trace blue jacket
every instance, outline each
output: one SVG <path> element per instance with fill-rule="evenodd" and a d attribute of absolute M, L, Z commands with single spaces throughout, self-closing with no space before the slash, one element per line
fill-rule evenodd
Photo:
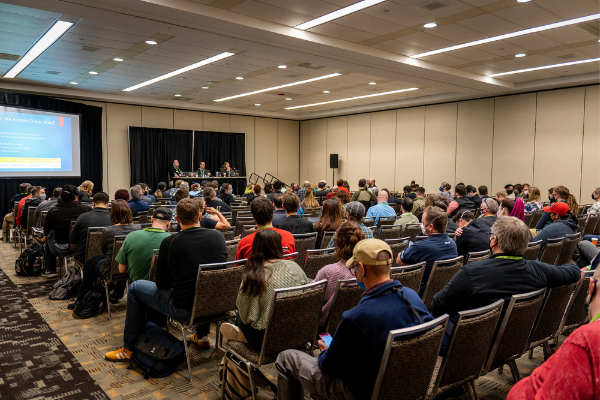
<path fill-rule="evenodd" d="M 149 210 L 149 204 L 145 201 L 141 199 L 130 199 L 128 203 L 130 207 L 132 210 L 141 211 L 145 211 Z"/>
<path fill-rule="evenodd" d="M 370 399 L 375 383 L 390 330 L 400 329 L 420 324 L 418 318 L 409 308 L 403 299 L 400 292 L 381 295 L 381 293 L 393 287 L 402 288 L 405 296 L 419 314 L 423 323 L 427 322 L 433 319 L 431 315 L 415 291 L 409 288 L 403 287 L 399 281 L 389 281 L 365 293 L 356 307 L 343 313 L 343 318 L 334 335 L 330 347 L 319 355 L 318 364 L 323 373 L 342 379 L 357 399 Z"/>
<path fill-rule="evenodd" d="M 564 237 L 569 234 L 577 233 L 577 229 L 578 225 L 572 220 L 568 219 L 566 220 L 559 220 L 552 222 L 548 224 L 537 234 L 533 240 L 536 241 L 542 240 L 545 244 L 549 239 L 552 239 Z"/>

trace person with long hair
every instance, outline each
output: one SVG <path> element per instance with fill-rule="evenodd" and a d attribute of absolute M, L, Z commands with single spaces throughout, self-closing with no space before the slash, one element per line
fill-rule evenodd
<path fill-rule="evenodd" d="M 351 200 L 350 196 L 345 192 L 347 191 L 339 191 L 336 196 L 340 201 L 342 206 L 343 206 L 351 201 Z"/>
<path fill-rule="evenodd" d="M 166 190 L 167 190 L 167 186 L 165 182 L 159 182 L 157 186 L 157 188 L 154 194 L 154 195 L 157 199 L 165 197 L 163 195 Z"/>
<path fill-rule="evenodd" d="M 304 211 L 307 208 L 314 208 L 319 207 L 319 203 L 318 202 L 314 196 L 314 191 L 310 188 L 306 190 L 304 199 L 301 203 L 301 207 Z"/>
<path fill-rule="evenodd" d="M 545 244 L 548 239 L 559 238 L 564 237 L 569 234 L 577 233 L 578 223 L 576 215 L 570 211 L 568 203 L 559 201 L 549 206 L 544 207 L 544 211 L 548 213 L 552 222 L 548 224 L 541 230 L 538 233 L 535 237 L 535 241 L 542 240 Z"/>
<path fill-rule="evenodd" d="M 310 282 L 303 270 L 293 261 L 283 259 L 282 238 L 278 232 L 272 229 L 261 229 L 255 234 L 250 255 L 244 268 L 241 285 L 236 304 L 239 311 L 234 325 L 227 323 L 222 325 L 220 331 L 226 340 L 234 340 L 249 344 L 256 349 L 261 349 L 270 312 L 274 291 L 278 289 L 304 285 Z"/>
<path fill-rule="evenodd" d="M 527 203 L 525 203 L 525 210 L 528 212 L 532 212 L 538 210 L 542 208 L 541 198 L 541 194 L 539 188 L 535 187 L 528 187 L 528 189 L 524 189 L 523 194 L 525 195 L 522 197 L 526 199 L 525 194 L 527 190 Z"/>
<path fill-rule="evenodd" d="M 579 206 L 576 199 L 574 195 L 570 193 L 569 189 L 564 186 L 557 186 L 548 191 L 550 194 L 549 199 L 554 200 L 554 202 L 564 202 L 568 204 L 571 214 L 578 215 L 579 211 Z M 549 213 L 544 212 L 538 223 L 535 228 L 539 231 L 543 229 L 546 225 L 552 223 Z"/>
<path fill-rule="evenodd" d="M 501 201 L 500 206 L 498 213 L 498 217 L 514 216 L 524 222 L 524 207 L 522 199 L 518 198 L 516 199 L 506 198 Z"/>
<path fill-rule="evenodd" d="M 322 214 L 319 220 L 315 226 L 315 231 L 318 232 L 317 243 L 321 243 L 323 232 L 328 231 L 336 231 L 343 222 L 344 214 L 339 204 L 338 200 L 333 199 L 329 199 L 323 203 L 323 207 Z"/>
<path fill-rule="evenodd" d="M 342 179 L 338 179 L 336 183 L 339 191 L 345 191 L 350 195 L 349 189 L 346 185 L 347 183 L 348 182 Z"/>
<path fill-rule="evenodd" d="M 325 328 L 329 314 L 329 312 L 338 280 L 352 279 L 354 277 L 346 265 L 347 260 L 352 257 L 354 248 L 360 241 L 366 238 L 359 224 L 352 221 L 344 221 L 336 231 L 334 244 L 335 248 L 335 255 L 339 262 L 327 265 L 320 269 L 315 277 L 315 281 L 326 279 L 328 282 L 321 313 L 319 320 L 319 326 Z"/>
<path fill-rule="evenodd" d="M 220 188 L 219 193 L 219 198 L 225 203 L 229 206 L 231 206 L 231 202 L 235 201 L 235 196 L 233 193 L 233 189 L 230 183 L 223 183 L 223 184 Z"/>
<path fill-rule="evenodd" d="M 261 196 L 262 189 L 260 185 L 259 184 L 255 184 L 252 189 L 253 191 L 253 193 L 246 196 L 246 200 L 244 203 L 249 205 L 250 204 L 251 204 L 254 199 Z"/>
<path fill-rule="evenodd" d="M 226 162 L 223 164 L 222 171 L 225 174 L 227 174 L 231 172 L 231 168 L 229 162 Z"/>
<path fill-rule="evenodd" d="M 86 180 L 80 185 L 78 189 L 79 191 L 79 201 L 82 202 L 88 202 L 92 201 L 91 198 L 94 186 L 94 183 L 88 180 Z"/>

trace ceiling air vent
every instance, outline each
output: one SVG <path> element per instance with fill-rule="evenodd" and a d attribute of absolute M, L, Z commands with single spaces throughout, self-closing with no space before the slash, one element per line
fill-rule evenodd
<path fill-rule="evenodd" d="M 18 55 L 4 53 L 0 53 L 0 59 L 7 60 L 16 61 L 21 57 Z"/>
<path fill-rule="evenodd" d="M 46 74 L 57 75 L 61 73 L 62 72 L 58 71 L 48 70 L 45 72 Z"/>
<path fill-rule="evenodd" d="M 181 97 L 174 97 L 173 100 L 182 101 L 189 101 L 193 100 L 193 98 Z"/>
<path fill-rule="evenodd" d="M 89 46 L 81 46 L 80 50 L 83 51 L 92 52 L 96 52 L 100 50 L 100 48 L 99 47 Z"/>
<path fill-rule="evenodd" d="M 302 76 L 298 74 L 289 74 L 291 75 L 286 75 L 286 77 L 295 78 Z"/>
<path fill-rule="evenodd" d="M 307 63 L 304 63 L 300 64 L 297 66 L 305 68 L 314 69 L 316 70 L 325 68 L 326 66 L 321 65 L 319 66 L 314 65 L 314 64 L 306 62 Z"/>
<path fill-rule="evenodd" d="M 426 9 L 430 11 L 434 11 L 445 7 L 448 5 L 442 3 L 438 1 L 434 1 L 423 5 L 421 7 Z"/>
<path fill-rule="evenodd" d="M 570 54 L 559 55 L 556 57 L 565 60 L 574 58 L 578 57 L 573 53 L 568 53 Z"/>

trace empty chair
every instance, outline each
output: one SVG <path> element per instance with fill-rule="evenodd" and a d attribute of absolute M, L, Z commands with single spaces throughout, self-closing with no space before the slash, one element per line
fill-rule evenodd
<path fill-rule="evenodd" d="M 477 399 L 474 381 L 479 377 L 487 357 L 497 324 L 501 315 L 504 300 L 498 300 L 492 304 L 478 309 L 462 311 L 458 313 L 458 318 L 454 326 L 447 352 L 440 366 L 431 394 L 431 399 L 440 394 L 461 385 L 467 386 L 471 395 L 471 399 Z"/>
<path fill-rule="evenodd" d="M 409 237 L 412 242 L 416 242 L 416 238 L 421 232 L 421 225 L 419 224 L 406 224 L 402 233 L 403 238 L 404 237 Z"/>
<path fill-rule="evenodd" d="M 325 249 L 329 247 L 328 246 L 331 240 L 335 234 L 335 231 L 326 231 L 322 232 L 322 237 L 321 241 L 320 246 L 321 249 Z"/>
<path fill-rule="evenodd" d="M 102 254 L 102 243 L 101 241 L 103 232 L 105 228 L 103 227 L 89 227 L 87 235 L 87 242 L 86 247 L 85 260 L 89 260 L 92 257 L 96 255 Z"/>
<path fill-rule="evenodd" d="M 421 325 L 390 331 L 371 399 L 397 399 L 401 393 L 401 399 L 425 399 L 427 395 L 448 320 L 448 314 L 444 315 Z"/>
<path fill-rule="evenodd" d="M 540 261 L 553 265 L 555 266 L 562 249 L 565 242 L 565 237 L 561 238 L 549 239 L 545 245 L 540 256 Z"/>
<path fill-rule="evenodd" d="M 529 241 L 528 246 L 523 255 L 523 259 L 528 260 L 537 260 L 539 254 L 543 244 L 543 241 L 538 241 L 536 242 L 530 242 Z"/>
<path fill-rule="evenodd" d="M 412 289 L 418 293 L 425 270 L 426 266 L 426 262 L 422 262 L 420 263 L 406 266 L 392 267 L 390 272 L 390 276 L 392 280 L 397 280 L 404 286 Z"/>
<path fill-rule="evenodd" d="M 402 230 L 402 226 L 398 225 L 383 225 L 379 227 L 377 234 L 377 238 L 382 239 L 380 240 L 393 239 L 399 239 L 401 236 Z"/>
<path fill-rule="evenodd" d="M 424 291 L 422 297 L 424 304 L 430 309 L 435 294 L 442 290 L 463 265 L 463 257 L 460 256 L 455 258 L 444 260 L 435 261 L 430 274 Z"/>
<path fill-rule="evenodd" d="M 597 227 L 599 223 L 600 214 L 595 213 L 597 214 L 590 214 L 587 220 L 582 234 L 583 236 L 588 235 L 595 234 L 597 231 Z"/>
<path fill-rule="evenodd" d="M 475 252 L 469 252 L 467 256 L 467 258 L 465 264 L 466 265 L 472 262 L 480 261 L 488 258 L 492 256 L 491 250 L 483 250 L 485 251 Z"/>
<path fill-rule="evenodd" d="M 575 289 L 571 295 L 571 303 L 567 309 L 564 316 L 559 331 L 559 335 L 577 328 L 587 320 L 588 314 L 585 303 L 588 292 L 590 279 L 593 277 L 594 271 L 586 271 L 584 278 L 579 285 L 575 287 Z"/>
<path fill-rule="evenodd" d="M 236 258 L 237 254 L 237 250 L 240 239 L 236 239 L 238 240 L 234 240 L 226 241 L 227 257 L 227 261 L 234 261 Z"/>
<path fill-rule="evenodd" d="M 332 249 L 306 249 L 305 252 L 305 256 L 303 260 L 303 265 L 301 265 L 306 275 L 310 279 L 315 279 L 318 271 L 326 265 L 332 264 L 338 261 L 335 255 L 335 251 Z M 297 245 L 296 243 L 296 249 L 298 249 Z"/>
<path fill-rule="evenodd" d="M 526 345 L 537 316 L 541 307 L 546 289 L 541 289 L 537 291 L 512 296 L 496 334 L 482 374 L 509 364 L 515 382 L 521 379 L 515 360 L 523 354 Z"/>
<path fill-rule="evenodd" d="M 248 218 L 246 217 L 242 217 L 238 215 L 235 227 L 236 227 L 235 234 L 236 237 L 241 235 L 243 230 L 244 225 L 252 225 L 256 226 L 257 224 L 253 217 Z"/>
<path fill-rule="evenodd" d="M 123 274 L 119 272 L 118 262 L 116 262 L 116 258 L 127 236 L 128 235 L 116 235 L 114 238 L 112 257 L 111 264 L 110 275 L 108 280 L 102 279 L 102 282 L 105 288 L 107 308 L 108 314 L 109 319 L 111 319 L 111 313 L 109 289 L 109 285 L 116 282 L 121 281 L 126 281 L 129 279 L 129 275 L 126 273 Z"/>
<path fill-rule="evenodd" d="M 306 254 L 307 250 L 315 249 L 318 232 L 313 232 L 313 233 L 299 234 L 294 234 L 295 251 L 298 252 L 298 256 L 293 260 L 301 267 L 303 267 Z"/>
<path fill-rule="evenodd" d="M 390 247 L 392 251 L 392 264 L 394 265 L 396 264 L 397 256 L 404 250 L 409 247 L 410 239 L 411 238 L 405 237 L 404 238 L 394 239 L 383 239 Z"/>
<path fill-rule="evenodd" d="M 342 314 L 354 307 L 358 304 L 364 291 L 356 284 L 356 278 L 344 280 L 338 280 L 335 291 L 333 296 L 328 318 L 325 332 L 329 332 L 333 336 L 338 326 L 342 319 Z"/>
<path fill-rule="evenodd" d="M 561 265 L 573 262 L 572 258 L 574 253 L 577 248 L 577 245 L 581 239 L 581 234 L 577 233 L 575 234 L 565 235 L 565 241 L 557 260 L 556 265 Z"/>
<path fill-rule="evenodd" d="M 531 224 L 533 220 L 534 214 L 533 212 L 527 212 L 526 214 L 525 212 L 524 221 L 525 225 L 526 225 L 529 227 L 531 227 Z"/>

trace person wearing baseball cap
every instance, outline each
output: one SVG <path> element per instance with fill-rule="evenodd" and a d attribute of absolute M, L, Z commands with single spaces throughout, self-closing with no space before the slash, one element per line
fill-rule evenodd
<path fill-rule="evenodd" d="M 390 270 L 392 263 L 392 251 L 387 243 L 378 239 L 366 239 L 359 242 L 354 248 L 352 257 L 346 263 L 352 274 L 356 276 L 357 282 L 365 291 L 358 305 L 343 314 L 343 318 L 336 330 L 329 348 L 321 339 L 318 343 L 321 353 L 317 359 L 306 353 L 296 350 L 287 350 L 279 354 L 276 363 L 278 374 L 278 398 L 300 400 L 304 398 L 304 390 L 324 398 L 331 398 L 330 393 L 335 393 L 337 398 L 370 399 L 390 330 L 406 328 L 433 320 L 431 315 L 415 291 L 390 278 Z"/>
<path fill-rule="evenodd" d="M 345 203 L 344 207 L 346 214 L 346 220 L 349 221 L 356 222 L 360 227 L 364 234 L 366 239 L 370 239 L 373 238 L 373 234 L 372 230 L 364 225 L 364 217 L 366 213 L 365 206 L 361 202 L 357 201 L 351 201 L 353 202 Z M 332 248 L 335 247 L 335 242 L 336 234 L 334 234 L 328 245 L 328 248 Z"/>
<path fill-rule="evenodd" d="M 543 208 L 544 211 L 548 213 L 552 223 L 545 225 L 543 229 L 539 231 L 534 240 L 537 241 L 542 240 L 545 244 L 550 239 L 564 237 L 569 234 L 577 233 L 578 223 L 576 216 L 571 213 L 568 203 L 564 202 L 557 202 Z"/>

